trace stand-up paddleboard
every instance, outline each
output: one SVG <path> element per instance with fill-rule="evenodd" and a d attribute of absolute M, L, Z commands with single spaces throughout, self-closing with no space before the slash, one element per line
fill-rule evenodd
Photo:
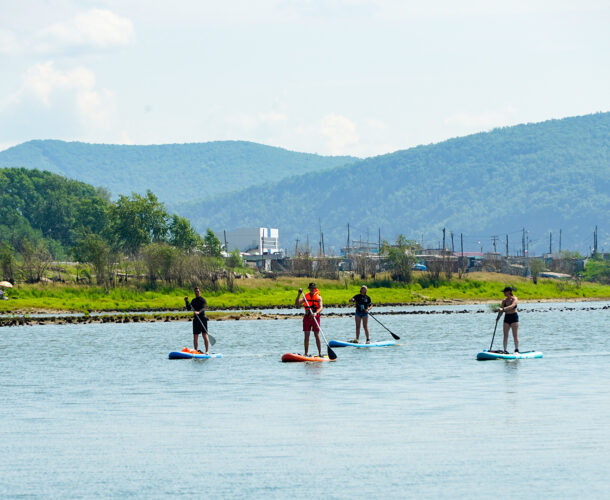
<path fill-rule="evenodd" d="M 542 358 L 544 353 L 537 351 L 526 351 L 518 353 L 512 353 L 504 354 L 498 351 L 490 351 L 486 350 L 477 354 L 477 360 L 492 360 L 499 359 L 512 360 L 519 359 Z"/>
<path fill-rule="evenodd" d="M 204 354 L 198 352 L 192 349 L 186 347 L 179 351 L 173 351 L 169 353 L 169 359 L 200 359 L 221 358 L 222 354 L 218 353 Z"/>
<path fill-rule="evenodd" d="M 372 342 L 368 344 L 364 343 L 358 343 L 350 342 L 335 340 L 329 340 L 329 347 L 356 347 L 360 348 L 392 346 L 396 345 L 396 342 L 392 340 L 386 341 Z"/>
<path fill-rule="evenodd" d="M 305 355 L 294 353 L 286 353 L 281 358 L 282 362 L 321 362 L 334 361 L 327 356 L 319 357 L 321 356 L 313 355 L 305 356 Z"/>

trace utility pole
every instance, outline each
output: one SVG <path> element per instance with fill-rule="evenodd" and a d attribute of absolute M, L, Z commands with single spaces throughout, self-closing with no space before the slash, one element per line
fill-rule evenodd
<path fill-rule="evenodd" d="M 456 252 L 455 251 L 454 246 L 454 235 L 452 231 L 451 232 L 450 234 L 451 238 L 451 245 L 452 253 Z"/>
<path fill-rule="evenodd" d="M 319 241 L 319 256 L 322 256 L 323 252 L 322 237 L 321 219 L 319 217 L 319 232 L 320 236 Z"/>
<path fill-rule="evenodd" d="M 324 236 L 322 231 L 321 235 L 322 249 L 322 253 L 324 257 L 325 255 L 325 251 Z"/>
<path fill-rule="evenodd" d="M 552 254 L 552 232 L 550 232 L 549 239 L 549 254 Z"/>
<path fill-rule="evenodd" d="M 495 235 L 491 237 L 493 242 L 494 253 L 497 253 L 497 249 L 496 245 L 498 237 L 498 236 Z"/>
<path fill-rule="evenodd" d="M 445 231 L 446 231 L 444 227 L 442 230 L 443 237 L 442 242 L 442 249 L 444 252 L 445 248 Z"/>
<path fill-rule="evenodd" d="M 593 256 L 597 254 L 598 242 L 598 228 L 596 224 L 594 232 Z"/>
<path fill-rule="evenodd" d="M 460 238 L 461 254 L 462 259 L 464 256 L 463 239 L 463 233 L 460 233 Z"/>
<path fill-rule="evenodd" d="M 381 253 L 381 237 L 380 228 L 378 228 L 378 255 L 382 254 Z"/>
<path fill-rule="evenodd" d="M 525 230 L 523 227 L 522 232 L 522 256 L 525 256 L 526 251 L 525 250 Z"/>
<path fill-rule="evenodd" d="M 295 244 L 295 249 L 294 256 L 297 257 L 298 255 L 298 246 L 299 240 L 297 237 Z"/>
<path fill-rule="evenodd" d="M 508 259 L 509 255 L 509 249 L 508 234 L 506 234 L 506 256 Z"/>
<path fill-rule="evenodd" d="M 223 230 L 224 235 L 225 251 L 226 252 L 230 251 L 228 249 L 226 234 L 226 230 Z"/>
<path fill-rule="evenodd" d="M 350 225 L 348 221 L 347 228 L 347 253 L 349 257 L 350 251 Z"/>

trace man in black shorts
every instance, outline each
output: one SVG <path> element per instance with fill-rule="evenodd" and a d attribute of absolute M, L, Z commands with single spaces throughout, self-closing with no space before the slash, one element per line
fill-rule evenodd
<path fill-rule="evenodd" d="M 195 287 L 194 290 L 196 297 L 189 303 L 188 297 L 184 298 L 187 310 L 192 310 L 194 315 L 193 320 L 193 340 L 194 350 L 201 352 L 198 348 L 198 335 L 201 333 L 203 337 L 205 345 L 205 354 L 209 354 L 208 323 L 207 318 L 205 315 L 205 309 L 207 305 L 206 299 L 202 297 L 199 287 Z"/>

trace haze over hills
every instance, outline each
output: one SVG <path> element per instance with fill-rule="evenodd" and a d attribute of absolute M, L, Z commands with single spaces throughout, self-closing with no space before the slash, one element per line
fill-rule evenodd
<path fill-rule="evenodd" d="M 346 156 L 328 157 L 313 154 L 293 152 L 280 148 L 242 141 L 221 141 L 202 143 L 137 146 L 81 143 L 52 140 L 33 140 L 0 152 L 0 167 L 21 167 L 44 170 L 94 185 L 107 188 L 114 196 L 134 192 L 143 193 L 148 189 L 152 190 L 160 200 L 169 203 L 188 200 L 201 200 L 224 193 L 236 191 L 250 186 L 278 180 L 303 172 L 315 172 L 340 166 L 358 159 Z"/>
<path fill-rule="evenodd" d="M 451 247 L 450 230 L 454 233 L 455 247 L 459 250 L 459 234 L 464 233 L 465 250 L 493 250 L 491 236 L 498 235 L 498 251 L 505 252 L 505 234 L 509 235 L 509 252 L 514 255 L 521 250 L 521 229 L 525 227 L 531 240 L 530 254 L 548 251 L 550 230 L 554 236 L 554 251 L 558 248 L 559 232 L 561 228 L 563 249 L 589 250 L 595 225 L 599 225 L 599 247 L 610 248 L 610 112 L 503 128 L 371 158 L 316 174 L 293 177 L 211 200 L 173 205 L 180 214 L 188 217 L 200 231 L 209 226 L 216 231 L 257 225 L 280 228 L 280 244 L 287 249 L 294 249 L 296 239 L 303 243 L 308 235 L 311 246 L 317 251 L 320 219 L 327 251 L 332 246 L 337 252 L 346 242 L 348 221 L 353 239 L 366 238 L 368 230 L 371 240 L 377 241 L 378 227 L 384 239 L 392 240 L 399 233 L 435 247 L 440 241 L 443 227 L 447 228 L 447 247 Z"/>

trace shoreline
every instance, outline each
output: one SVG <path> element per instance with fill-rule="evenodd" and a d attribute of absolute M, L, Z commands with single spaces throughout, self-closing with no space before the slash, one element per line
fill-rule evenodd
<path fill-rule="evenodd" d="M 496 299 L 447 299 L 434 301 L 406 302 L 374 303 L 375 307 L 427 307 L 457 305 L 484 305 L 500 303 L 502 298 Z M 157 308 L 94 309 L 90 309 L 87 313 L 103 314 L 107 313 L 124 314 L 152 313 L 169 314 L 189 313 L 182 307 L 175 308 L 165 308 L 161 310 Z M 218 307 L 207 307 L 206 311 L 214 313 L 241 314 L 264 309 L 275 310 L 293 309 L 296 311 L 300 309 L 291 304 L 287 305 L 239 306 L 226 308 Z M 20 316 L 32 314 L 46 314 L 50 315 L 59 314 L 88 315 L 81 310 L 69 309 L 28 308 L 4 312 L 0 310 L 0 318 L 11 316 Z M 565 298 L 519 299 L 519 303 L 562 303 L 601 302 L 610 301 L 610 297 L 572 297 Z M 349 307 L 354 307 L 350 304 L 336 304 L 324 305 L 324 309 L 337 309 Z"/>
<path fill-rule="evenodd" d="M 171 311 L 157 312 L 140 309 L 136 310 L 106 311 L 90 311 L 103 314 L 92 315 L 73 311 L 52 311 L 41 309 L 36 311 L 10 313 L 6 315 L 0 315 L 0 327 L 9 326 L 32 326 L 55 325 L 113 323 L 145 323 L 168 322 L 189 322 L 192 317 L 191 313 L 178 309 Z M 209 321 L 228 321 L 279 320 L 300 319 L 299 310 L 293 306 L 269 306 L 271 307 L 232 308 L 232 311 L 209 309 L 207 314 Z M 407 306 L 422 307 L 458 305 L 482 305 L 497 304 L 498 300 L 448 300 L 444 301 L 417 303 L 377 304 L 378 307 L 403 307 Z M 474 311 L 470 310 L 442 311 L 380 311 L 375 315 L 410 315 L 433 314 L 475 314 L 490 313 L 489 309 Z M 524 304 L 603 302 L 609 302 L 610 298 L 586 298 L 554 299 L 532 299 L 519 301 Z M 354 315 L 350 312 L 335 312 L 331 310 L 350 307 L 346 305 L 325 306 L 326 317 L 350 317 Z M 295 314 L 278 314 L 257 312 L 261 309 L 295 309 Z M 610 309 L 610 305 L 605 305 L 602 309 Z M 588 310 L 599 309 L 596 307 L 583 309 Z"/>

